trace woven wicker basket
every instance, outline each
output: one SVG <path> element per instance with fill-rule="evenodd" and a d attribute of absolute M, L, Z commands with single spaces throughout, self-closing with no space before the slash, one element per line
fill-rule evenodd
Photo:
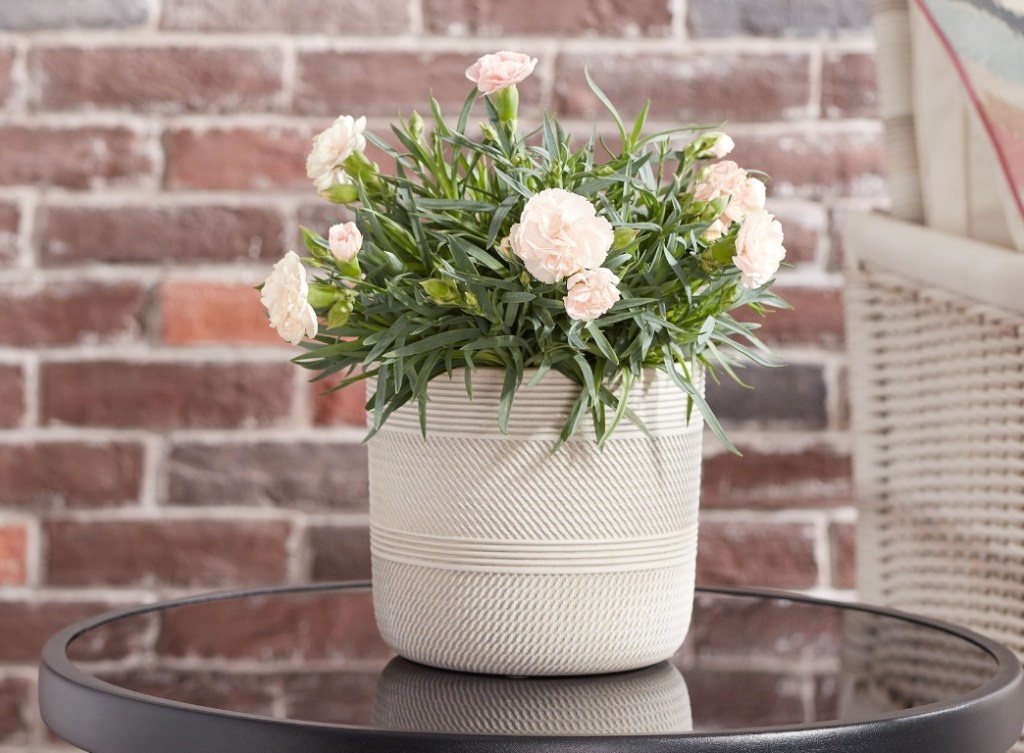
<path fill-rule="evenodd" d="M 698 411 L 688 418 L 685 395 L 662 372 L 648 371 L 631 394 L 630 403 L 652 436 L 624 420 L 601 452 L 596 446 L 592 427 L 584 428 L 555 454 L 550 451 L 579 389 L 563 375 L 551 372 L 534 387 L 523 387 L 516 396 L 507 436 L 496 427 L 503 371 L 478 368 L 474 378 L 474 400 L 467 399 L 462 373 L 433 380 L 429 388 L 428 439 L 421 437 L 415 405 L 396 411 L 369 444 L 374 603 L 382 637 L 400 655 L 431 666 L 474 672 L 517 675 L 574 675 L 623 671 L 653 664 L 672 655 L 685 638 L 693 602 L 702 429 Z"/>

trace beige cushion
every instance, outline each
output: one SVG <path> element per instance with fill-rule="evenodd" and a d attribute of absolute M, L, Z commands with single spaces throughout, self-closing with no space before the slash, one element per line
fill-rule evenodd
<path fill-rule="evenodd" d="M 1024 251 L 1024 224 L 994 147 L 948 51 L 929 22 L 915 3 L 910 3 L 913 41 L 914 110 L 925 224 L 944 232 Z"/>

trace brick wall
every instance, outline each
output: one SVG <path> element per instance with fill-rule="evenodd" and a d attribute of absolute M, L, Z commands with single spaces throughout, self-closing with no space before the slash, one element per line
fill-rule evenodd
<path fill-rule="evenodd" d="M 546 107 L 581 129 L 604 115 L 581 80 L 584 62 L 624 112 L 652 96 L 654 125 L 726 120 L 739 162 L 771 172 L 770 207 L 784 220 L 792 268 L 781 276 L 780 289 L 798 311 L 774 316 L 764 331 L 791 366 L 746 373 L 754 392 L 723 386 L 710 396 L 747 457 L 735 460 L 708 441 L 699 577 L 703 583 L 752 584 L 844 595 L 851 594 L 852 522 L 837 224 L 849 211 L 885 203 L 867 0 L 517 0 L 35 0 L 0 3 L 0 751 L 42 751 L 58 746 L 43 731 L 33 708 L 34 662 L 43 638 L 63 624 L 107 607 L 204 589 L 367 576 L 366 480 L 359 393 L 320 398 L 266 325 L 252 287 L 296 240 L 299 221 L 322 224 L 337 211 L 317 200 L 303 172 L 310 137 L 339 113 L 366 114 L 379 134 L 396 111 L 421 103 L 428 87 L 448 106 L 460 105 L 467 88 L 461 72 L 478 55 L 501 47 L 526 51 L 542 59 L 535 79 L 522 86 L 526 118 Z"/>

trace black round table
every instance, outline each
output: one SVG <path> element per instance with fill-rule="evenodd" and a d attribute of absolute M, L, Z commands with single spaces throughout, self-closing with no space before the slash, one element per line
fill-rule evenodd
<path fill-rule="evenodd" d="M 436 670 L 394 657 L 376 633 L 368 584 L 330 585 L 206 595 L 107 614 L 67 628 L 49 641 L 42 656 L 39 694 L 43 718 L 58 736 L 93 753 L 274 753 L 536 751 L 681 751 L 738 752 L 833 751 L 959 753 L 1005 753 L 1017 739 L 1024 723 L 1024 682 L 1020 664 L 1006 648 L 964 629 L 888 611 L 773 592 L 699 589 L 688 639 L 672 660 L 634 672 L 592 677 L 542 678 L 491 677 Z"/>

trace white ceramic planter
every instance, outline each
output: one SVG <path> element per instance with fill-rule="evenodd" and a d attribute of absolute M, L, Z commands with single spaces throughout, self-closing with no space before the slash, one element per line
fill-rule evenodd
<path fill-rule="evenodd" d="M 687 422 L 685 395 L 662 373 L 651 369 L 635 387 L 629 402 L 654 437 L 649 438 L 625 419 L 600 452 L 588 419 L 574 438 L 554 454 L 550 452 L 579 388 L 562 375 L 551 371 L 538 385 L 517 392 L 507 436 L 496 427 L 503 371 L 478 368 L 474 376 L 474 400 L 467 399 L 462 372 L 430 382 L 427 439 L 421 437 L 415 404 L 396 411 L 369 444 L 371 532 L 375 612 L 382 636 L 398 654 L 418 662 L 447 669 L 507 675 L 575 675 L 621 671 L 647 666 L 671 656 L 685 638 L 692 610 L 701 460 L 702 421 L 696 408 Z"/>
<path fill-rule="evenodd" d="M 693 730 L 690 699 L 683 675 L 668 661 L 635 671 L 602 676 L 522 679 L 459 673 L 433 669 L 396 657 L 382 671 L 374 698 L 372 717 L 374 727 L 402 731 L 488 735 L 624 736 L 677 734 Z"/>

